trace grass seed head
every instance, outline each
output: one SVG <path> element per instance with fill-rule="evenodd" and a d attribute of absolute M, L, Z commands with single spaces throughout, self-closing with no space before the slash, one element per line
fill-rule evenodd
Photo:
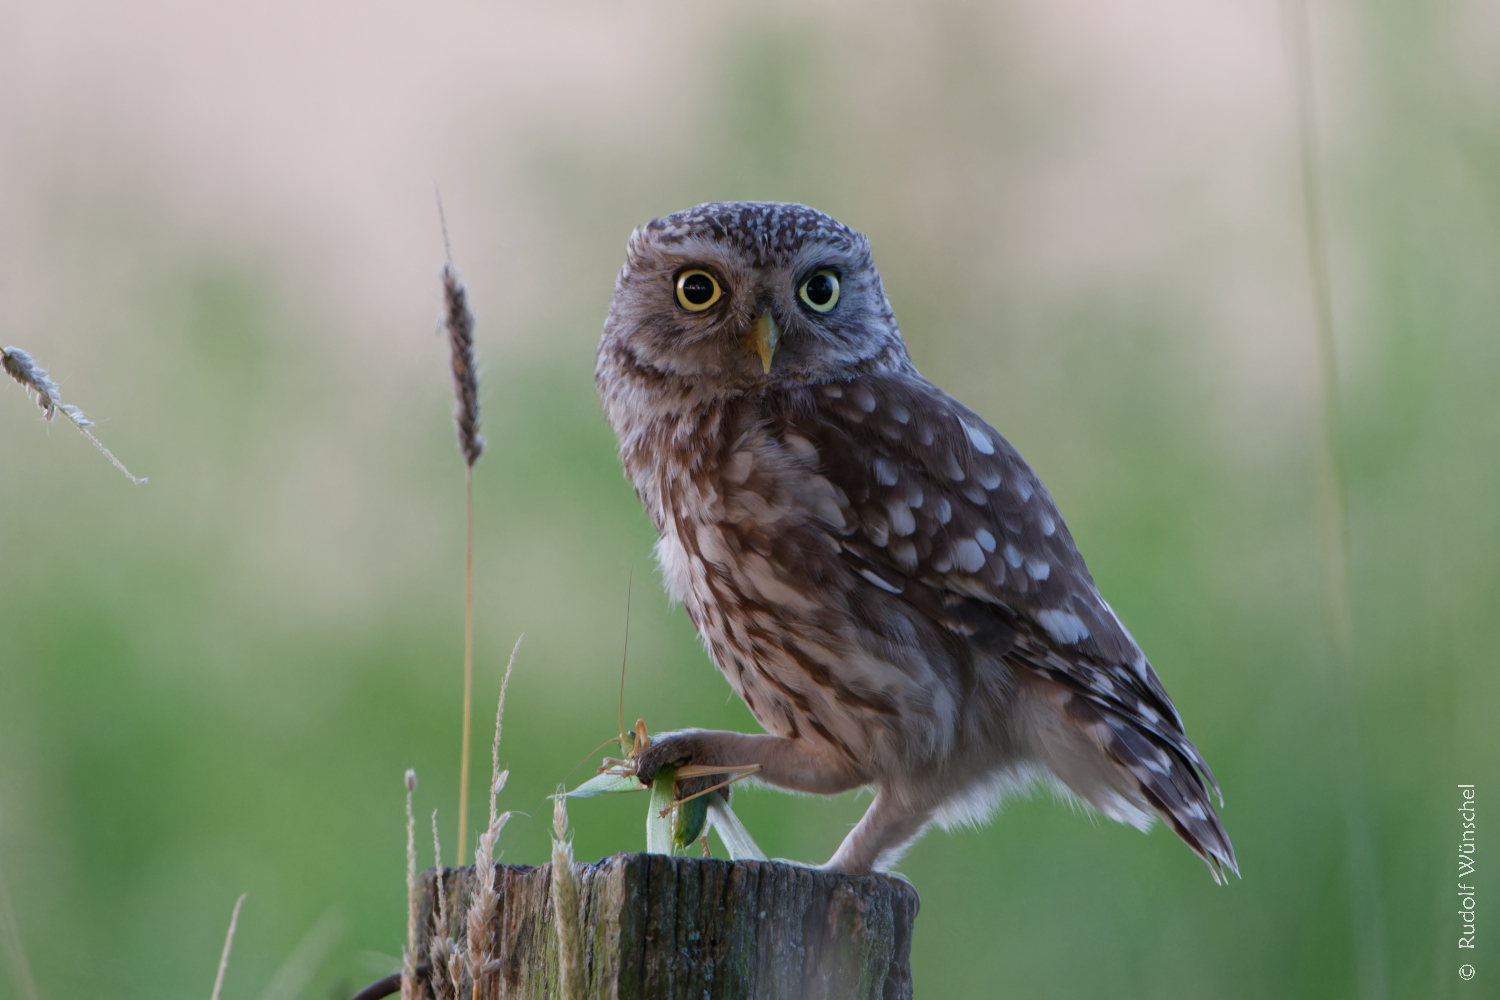
<path fill-rule="evenodd" d="M 44 419 L 51 421 L 56 411 L 62 407 L 58 386 L 49 376 L 47 371 L 38 366 L 28 353 L 18 348 L 0 348 L 0 366 L 33 396 L 44 413 Z"/>
<path fill-rule="evenodd" d="M 567 839 L 568 819 L 563 787 L 559 786 L 554 800 L 551 897 L 555 918 L 559 966 L 560 996 L 565 1000 L 584 1000 L 584 954 L 580 907 L 580 891 L 578 874 L 575 868 L 571 842 Z"/>
<path fill-rule="evenodd" d="M 480 434 L 479 397 L 479 378 L 474 346 L 474 317 L 468 306 L 466 289 L 451 263 L 446 263 L 441 274 L 445 309 L 444 325 L 448 335 L 455 394 L 454 415 L 460 450 L 468 467 L 472 467 L 482 455 L 485 443 Z"/>
<path fill-rule="evenodd" d="M 44 412 L 44 419 L 50 422 L 59 411 L 118 469 L 137 485 L 144 485 L 148 480 L 136 477 L 116 458 L 88 428 L 95 426 L 78 407 L 62 403 L 57 385 L 26 351 L 17 348 L 0 348 L 0 367 L 25 388 Z"/>

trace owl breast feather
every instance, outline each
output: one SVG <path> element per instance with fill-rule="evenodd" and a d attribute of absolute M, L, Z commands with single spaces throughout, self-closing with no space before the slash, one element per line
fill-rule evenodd
<path fill-rule="evenodd" d="M 820 738 L 857 760 L 924 757 L 942 753 L 953 743 L 959 714 L 955 667 L 929 621 L 875 588 L 851 569 L 839 538 L 848 534 L 848 496 L 825 475 L 818 451 L 807 437 L 779 430 L 753 399 L 697 423 L 717 429 L 717 440 L 699 440 L 692 455 L 657 449 L 635 479 L 644 503 L 660 500 L 652 515 L 661 535 L 656 551 L 668 592 L 683 603 L 715 663 L 766 729 L 783 736 Z"/>

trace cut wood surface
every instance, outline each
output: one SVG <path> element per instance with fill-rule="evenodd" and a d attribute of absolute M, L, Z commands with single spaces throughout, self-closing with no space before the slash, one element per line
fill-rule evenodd
<path fill-rule="evenodd" d="M 905 1000 L 913 995 L 909 962 L 913 923 L 920 903 L 911 884 L 885 875 L 849 876 L 778 862 L 701 859 L 636 853 L 577 866 L 587 997 L 611 1000 L 825 1000 Z M 551 900 L 551 867 L 496 865 L 493 884 L 501 900 L 491 927 L 493 959 L 474 992 L 466 976 L 458 993 L 493 1000 L 559 1000 L 556 923 Z M 463 947 L 463 920 L 471 890 L 471 869 L 446 869 L 443 878 L 451 936 Z M 429 937 L 435 924 L 434 871 L 424 872 L 418 956 L 427 962 Z M 453 997 L 453 985 L 445 979 L 424 983 L 426 996 Z"/>

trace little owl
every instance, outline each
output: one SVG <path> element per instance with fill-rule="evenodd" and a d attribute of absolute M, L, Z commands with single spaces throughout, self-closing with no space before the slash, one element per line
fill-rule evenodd
<path fill-rule="evenodd" d="M 665 765 L 761 765 L 755 779 L 794 792 L 829 794 L 872 785 L 876 797 L 825 867 L 856 874 L 885 868 L 928 826 L 983 821 L 1005 796 L 1045 782 L 1113 819 L 1144 829 L 1159 815 L 1209 866 L 1216 880 L 1237 868 L 1231 844 L 1209 801 L 1216 783 L 1147 658 L 1098 592 L 1052 499 L 1025 461 L 986 421 L 919 375 L 909 358 L 865 237 L 815 210 L 792 204 L 715 202 L 659 219 L 632 233 L 598 351 L 596 383 L 626 470 L 660 537 L 656 552 L 668 591 L 684 605 L 711 658 L 768 734 L 689 730 L 658 735 L 636 761 L 644 782 Z"/>

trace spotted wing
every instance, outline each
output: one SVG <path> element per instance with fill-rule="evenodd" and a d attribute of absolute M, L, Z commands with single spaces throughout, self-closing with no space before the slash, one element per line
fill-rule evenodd
<path fill-rule="evenodd" d="M 897 596 L 971 643 L 1044 676 L 1071 693 L 1066 710 L 1076 724 L 1092 728 L 1111 757 L 1137 779 L 1140 793 L 1220 877 L 1220 865 L 1237 870 L 1229 841 L 1208 803 L 1208 788 L 1219 789 L 1205 761 L 1184 734 L 1181 719 L 1144 655 L 1100 595 L 1051 497 L 1016 450 L 976 414 L 923 379 L 908 375 L 871 375 L 843 384 L 807 388 L 791 397 L 776 419 L 779 434 L 812 443 L 824 474 L 844 496 L 844 524 L 835 530 L 847 565 L 870 586 Z"/>

